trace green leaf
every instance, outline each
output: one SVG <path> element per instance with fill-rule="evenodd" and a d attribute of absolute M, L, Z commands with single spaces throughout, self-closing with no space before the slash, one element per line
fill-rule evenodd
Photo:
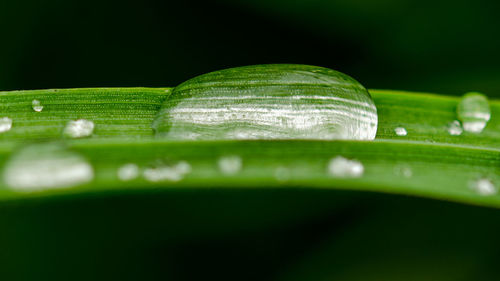
<path fill-rule="evenodd" d="M 91 120 L 95 123 L 94 138 L 117 136 L 139 137 L 152 135 L 151 123 L 161 104 L 170 91 L 170 88 L 88 88 L 86 89 L 65 89 L 47 90 L 13 91 L 0 92 L 0 118 L 8 117 L 13 120 L 12 129 L 7 132 L 0 134 L 0 140 L 54 139 L 62 137 L 64 127 L 70 120 L 83 119 Z M 37 112 L 32 109 L 32 100 L 38 100 L 43 107 L 42 112 Z"/>
<path fill-rule="evenodd" d="M 456 108 L 459 98 L 425 94 L 374 90 L 370 91 L 377 106 L 379 118 L 377 139 L 373 141 L 175 141 L 152 137 L 151 122 L 162 101 L 168 95 L 169 89 L 121 88 L 117 89 L 87 89 L 2 92 L 2 115 L 13 119 L 13 129 L 0 135 L 5 140 L 0 145 L 0 162 L 4 166 L 10 155 L 22 146 L 16 140 L 61 140 L 61 133 L 67 119 L 84 118 L 94 121 L 96 125 L 95 133 L 91 138 L 64 140 L 69 149 L 81 153 L 95 168 L 95 180 L 79 187 L 30 193 L 16 191 L 2 183 L 1 200 L 8 199 L 113 190 L 182 189 L 223 187 L 232 189 L 263 188 L 347 189 L 411 195 L 495 207 L 500 207 L 500 196 L 495 194 L 488 196 L 482 195 L 471 187 L 476 180 L 484 178 L 498 185 L 500 181 L 500 151 L 498 145 L 500 122 L 500 102 L 494 101 L 490 102 L 492 117 L 485 130 L 480 134 L 463 133 L 459 136 L 452 136 L 447 131 L 447 124 L 456 119 Z M 142 177 L 129 181 L 120 181 L 116 173 L 123 164 L 136 163 L 142 170 L 158 165 L 158 161 L 169 164 L 185 160 L 193 169 L 179 182 L 165 180 L 149 181 Z M 361 178 L 340 178 L 328 173 L 329 160 L 338 155 L 359 161 L 364 165 L 365 173 Z M 231 175 L 223 174 L 218 166 L 219 159 L 225 156 L 239 156 L 243 164 L 241 172 Z M 40 100 L 45 107 L 42 112 L 34 112 L 30 106 L 33 99 Z M 400 126 L 408 130 L 408 136 L 397 136 L 393 129 Z"/>

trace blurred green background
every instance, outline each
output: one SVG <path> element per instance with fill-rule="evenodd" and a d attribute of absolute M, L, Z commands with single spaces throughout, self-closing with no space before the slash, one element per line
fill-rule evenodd
<path fill-rule="evenodd" d="M 0 205 L 0 280 L 364 280 L 496 280 L 500 274 L 496 261 L 500 255 L 500 214 L 497 210 L 422 199 L 341 191 L 291 190 L 253 191 L 159 191 L 154 193 L 92 194 L 15 202 Z M 42 1 L 38 0 L 16 1 L 0 0 L 0 90 L 124 86 L 174 86 L 196 75 L 228 67 L 265 63 L 299 63 L 325 66 L 351 75 L 368 88 L 400 89 L 458 95 L 470 90 L 481 91 L 491 97 L 500 97 L 500 41 L 497 30 L 500 25 L 499 2 L 481 0 L 453 1 L 344 0 L 340 1 L 315 0 L 125 1 Z"/>
<path fill-rule="evenodd" d="M 243 0 L 123 1 L 5 0 L 0 2 L 0 29 L 2 41 L 0 45 L 0 90 L 81 87 L 126 86 L 174 86 L 196 75 L 228 67 L 264 63 L 302 63 L 329 67 L 351 75 L 367 87 L 437 92 L 447 94 L 459 94 L 471 90 L 483 91 L 490 96 L 500 96 L 499 61 L 500 38 L 496 35 L 500 20 L 497 14 L 500 5 L 497 1 L 473 0 L 464 1 L 394 0 L 330 0 Z"/>

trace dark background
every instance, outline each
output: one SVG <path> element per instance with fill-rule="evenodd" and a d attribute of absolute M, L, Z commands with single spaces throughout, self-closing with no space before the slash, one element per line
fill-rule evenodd
<path fill-rule="evenodd" d="M 186 191 L 152 194 L 103 194 L 18 202 L 0 206 L 0 280 L 350 280 L 497 280 L 500 273 L 498 262 L 500 255 L 500 214 L 498 210 L 401 196 L 340 191 L 288 190 L 266 190 L 261 191 Z M 351 75 L 367 87 L 435 92 L 456 95 L 472 90 L 481 91 L 491 97 L 500 97 L 500 71 L 499 4 L 483 0 L 453 1 L 344 0 L 340 1 L 315 0 L 127 1 L 36 1 L 0 1 L 0 90 L 84 87 L 174 86 L 194 76 L 227 67 L 266 63 L 301 63 L 329 67 Z"/>
<path fill-rule="evenodd" d="M 500 96 L 500 73 L 499 2 L 481 0 L 457 1 L 345 0 L 339 1 L 317 0 L 284 0 L 156 1 L 152 0 L 134 1 L 69 1 L 65 0 L 45 1 L 7 1 L 0 1 L 0 90 L 83 87 L 126 86 L 174 86 L 196 75 L 228 67 L 265 63 L 302 63 L 329 67 L 351 75 L 368 88 L 384 88 L 433 92 L 458 95 L 470 90 L 482 91 L 490 96 Z"/>

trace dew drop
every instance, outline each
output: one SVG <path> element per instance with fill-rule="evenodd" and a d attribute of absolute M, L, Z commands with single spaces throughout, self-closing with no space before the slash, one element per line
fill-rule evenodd
<path fill-rule="evenodd" d="M 497 193 L 497 189 L 496 187 L 491 180 L 485 178 L 481 178 L 479 179 L 474 181 L 470 183 L 470 187 L 474 190 L 479 194 L 485 196 L 493 195 Z"/>
<path fill-rule="evenodd" d="M 463 123 L 463 128 L 466 132 L 477 133 L 481 133 L 490 119 L 491 113 L 488 98 L 484 95 L 480 93 L 476 92 L 471 92 L 465 94 L 462 98 L 458 104 L 457 109 L 457 113 L 458 119 Z"/>
<path fill-rule="evenodd" d="M 289 180 L 291 176 L 291 172 L 289 168 L 281 166 L 280 166 L 275 169 L 274 174 L 275 179 L 280 182 L 285 182 Z"/>
<path fill-rule="evenodd" d="M 32 109 L 36 112 L 40 112 L 42 111 L 44 107 L 43 106 L 39 100 L 34 99 L 32 102 Z"/>
<path fill-rule="evenodd" d="M 83 119 L 79 119 L 77 120 L 68 122 L 64 130 L 64 135 L 71 138 L 78 138 L 87 137 L 91 135 L 92 135 L 94 128 L 94 123 L 91 121 Z"/>
<path fill-rule="evenodd" d="M 448 124 L 448 132 L 449 134 L 454 136 L 461 135 L 463 131 L 463 130 L 459 121 L 458 120 L 454 120 L 454 121 Z"/>
<path fill-rule="evenodd" d="M 396 135 L 401 136 L 406 136 L 407 134 L 407 130 L 405 128 L 401 127 L 398 127 L 394 129 L 394 130 L 396 134 Z"/>
<path fill-rule="evenodd" d="M 224 174 L 229 175 L 233 175 L 239 172 L 242 168 L 242 159 L 238 156 L 225 156 L 220 158 L 219 157 L 218 164 L 219 170 Z"/>
<path fill-rule="evenodd" d="M 8 117 L 2 117 L 4 118 L 0 118 L 0 133 L 6 132 L 10 130 L 12 127 L 12 119 Z"/>
<path fill-rule="evenodd" d="M 331 159 L 328 166 L 328 172 L 332 175 L 338 177 L 353 178 L 357 178 L 362 176 L 364 172 L 364 167 L 361 162 L 356 160 L 352 160 L 345 158 L 341 156 L 336 157 Z"/>
<path fill-rule="evenodd" d="M 9 160 L 6 165 L 4 171 L 4 182 L 11 188 L 20 191 L 32 191 L 71 187 L 90 182 L 94 176 L 93 167 L 86 161 L 84 157 L 59 145 L 51 144 L 38 144 L 28 146 L 15 153 Z"/>
<path fill-rule="evenodd" d="M 394 171 L 395 175 L 400 176 L 407 178 L 411 178 L 413 176 L 413 172 L 411 168 L 409 166 L 405 165 L 398 165 L 394 167 Z"/>
<path fill-rule="evenodd" d="M 129 181 L 134 179 L 138 177 L 139 173 L 139 168 L 136 164 L 130 163 L 128 164 L 126 164 L 120 167 L 117 173 L 119 179 L 123 181 Z"/>
<path fill-rule="evenodd" d="M 376 134 L 378 119 L 375 105 L 368 91 L 359 83 L 345 74 L 326 68 L 302 65 L 256 65 L 223 70 L 210 73 L 196 77 L 176 87 L 162 106 L 152 125 L 156 135 L 174 139 L 321 139 L 325 140 L 336 139 L 373 140 Z"/>
<path fill-rule="evenodd" d="M 158 166 L 148 168 L 144 170 L 143 175 L 145 179 L 152 182 L 167 181 L 177 182 L 183 179 L 185 175 L 191 172 L 191 167 L 187 161 L 181 161 L 174 165 L 156 165 Z"/>

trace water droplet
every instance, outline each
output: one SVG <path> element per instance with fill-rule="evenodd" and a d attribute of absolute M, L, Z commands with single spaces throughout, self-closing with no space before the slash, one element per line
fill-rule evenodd
<path fill-rule="evenodd" d="M 4 118 L 0 118 L 0 133 L 6 132 L 10 130 L 12 127 L 12 119 L 8 117 L 2 117 Z"/>
<path fill-rule="evenodd" d="M 191 172 L 191 166 L 186 161 L 181 161 L 174 165 L 158 165 L 154 167 L 148 168 L 144 170 L 143 175 L 145 179 L 152 182 L 167 181 L 177 182 L 183 179 L 185 175 Z"/>
<path fill-rule="evenodd" d="M 398 127 L 394 129 L 394 130 L 396 134 L 396 135 L 401 136 L 406 136 L 407 134 L 407 130 L 405 128 L 401 127 Z"/>
<path fill-rule="evenodd" d="M 459 121 L 455 120 L 453 122 L 449 123 L 448 128 L 448 133 L 455 136 L 457 135 L 461 135 L 463 131 L 463 130 Z"/>
<path fill-rule="evenodd" d="M 232 175 L 237 173 L 241 170 L 242 166 L 242 159 L 238 156 L 223 156 L 225 157 L 221 157 L 218 161 L 218 166 L 220 170 L 223 174 Z"/>
<path fill-rule="evenodd" d="M 68 122 L 64 130 L 64 135 L 68 137 L 74 138 L 78 138 L 87 137 L 91 135 L 92 135 L 94 128 L 94 123 L 91 121 L 83 119 L 79 119 L 77 120 Z"/>
<path fill-rule="evenodd" d="M 43 106 L 39 100 L 34 99 L 32 102 L 32 109 L 36 112 L 41 112 L 43 110 Z"/>
<path fill-rule="evenodd" d="M 120 167 L 117 174 L 119 179 L 123 181 L 129 181 L 134 179 L 138 177 L 139 173 L 139 168 L 136 164 L 130 163 L 128 164 L 126 164 Z"/>
<path fill-rule="evenodd" d="M 485 178 L 481 178 L 479 179 L 474 181 L 470 183 L 470 187 L 474 190 L 479 194 L 484 196 L 493 195 L 497 193 L 497 189 L 491 180 Z"/>
<path fill-rule="evenodd" d="M 471 92 L 465 94 L 460 101 L 457 107 L 457 113 L 458 119 L 463 123 L 463 128 L 466 132 L 477 133 L 481 133 L 490 119 L 491 113 L 488 98 L 484 95 L 480 93 L 475 92 Z"/>
<path fill-rule="evenodd" d="M 336 157 L 331 159 L 328 166 L 328 172 L 332 175 L 338 177 L 353 178 L 357 178 L 362 176 L 364 172 L 364 167 L 361 162 L 356 160 L 352 160 L 345 158 L 341 156 Z"/>
<path fill-rule="evenodd" d="M 394 167 L 394 171 L 395 175 L 400 176 L 404 176 L 402 177 L 408 178 L 412 177 L 413 173 L 412 169 L 409 166 L 405 165 L 398 165 Z"/>
<path fill-rule="evenodd" d="M 291 176 L 291 172 L 289 168 L 281 166 L 280 166 L 276 168 L 274 174 L 275 179 L 280 182 L 285 182 L 289 180 Z"/>
<path fill-rule="evenodd" d="M 361 84 L 344 74 L 325 68 L 301 65 L 258 65 L 230 69 L 209 73 L 192 79 L 176 87 L 163 105 L 153 123 L 153 127 L 157 135 L 175 139 L 339 139 L 373 140 L 376 134 L 378 119 L 375 105 L 368 92 Z"/>
<path fill-rule="evenodd" d="M 57 188 L 71 187 L 89 182 L 93 179 L 94 175 L 92 166 L 80 155 L 61 146 L 53 144 L 39 144 L 26 147 L 14 154 L 7 163 L 4 172 L 4 179 L 6 184 L 13 189 L 21 191 L 33 191 Z"/>

